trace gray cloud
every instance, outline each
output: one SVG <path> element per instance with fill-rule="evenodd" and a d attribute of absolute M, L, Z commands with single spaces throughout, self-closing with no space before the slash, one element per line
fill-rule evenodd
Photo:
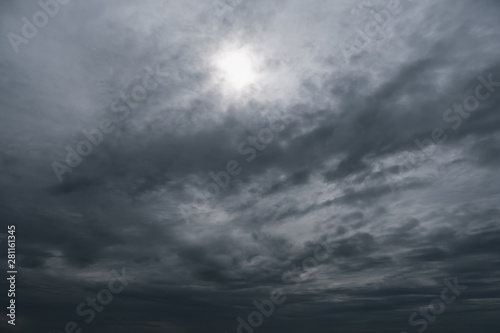
<path fill-rule="evenodd" d="M 217 11 L 217 2 L 147 0 L 138 4 L 133 1 L 70 1 L 16 52 L 7 36 L 11 32 L 22 35 L 23 17 L 30 19 L 41 8 L 34 2 L 2 2 L 1 7 L 0 96 L 0 207 L 3 230 L 15 223 L 18 237 L 18 330 L 33 332 L 64 331 L 65 322 L 76 321 L 85 332 L 236 332 L 237 320 L 256 310 L 253 301 L 268 299 L 272 289 L 284 288 L 287 299 L 255 332 L 411 332 L 408 316 L 419 307 L 428 305 L 443 290 L 443 279 L 456 276 L 468 288 L 427 331 L 495 332 L 499 295 L 499 259 L 498 160 L 500 87 L 485 85 L 478 77 L 500 82 L 498 3 L 490 0 L 400 1 L 401 9 L 370 43 L 346 57 L 342 48 L 389 6 L 390 1 L 253 1 L 227 2 L 229 9 Z M 136 278 L 88 326 L 74 310 L 81 301 L 106 287 L 111 270 L 126 267 Z M 75 149 L 85 137 L 81 131 L 96 129 L 103 118 L 110 118 L 116 128 L 59 183 L 51 165 L 55 161 L 65 163 L 67 145 Z M 233 49 L 248 49 L 258 79 L 241 91 L 234 90 L 214 63 L 221 52 Z M 111 106 L 143 81 L 147 66 L 160 68 L 169 75 L 122 119 Z M 330 259 L 299 275 L 303 279 L 295 290 L 281 276 L 303 262 L 327 236 L 333 251 Z M 229 161 L 237 161 L 243 170 L 209 200 L 198 195 L 212 179 L 208 174 L 226 170 Z M 280 114 L 288 121 L 261 150 L 250 141 L 270 125 L 271 114 Z M 489 95 L 475 110 L 451 121 L 445 117 L 458 115 L 453 106 L 476 94 L 480 84 Z M 442 129 L 448 140 L 422 150 L 414 141 L 430 140 L 436 127 Z M 0 326 L 12 330 L 4 316 Z"/>

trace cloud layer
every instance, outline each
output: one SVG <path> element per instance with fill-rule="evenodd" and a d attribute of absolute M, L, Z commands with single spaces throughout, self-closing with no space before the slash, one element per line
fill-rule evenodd
<path fill-rule="evenodd" d="M 256 309 L 252 301 L 269 299 L 271 291 L 281 289 L 287 298 L 255 332 L 414 332 L 424 325 L 409 325 L 408 316 L 440 296 L 446 278 L 455 277 L 468 288 L 427 327 L 428 332 L 498 332 L 500 246 L 499 207 L 500 80 L 498 2 L 489 0 L 397 1 L 233 1 L 222 4 L 208 1 L 90 1 L 63 4 L 33 38 L 16 46 L 7 36 L 11 32 L 23 37 L 23 16 L 32 22 L 40 8 L 36 3 L 4 2 L 0 5 L 2 33 L 0 95 L 0 205 L 4 231 L 10 223 L 17 225 L 19 281 L 17 329 L 28 332 L 64 331 L 64 324 L 75 320 L 84 332 L 237 332 L 238 321 Z M 212 62 L 223 50 L 243 48 L 252 55 L 258 80 L 242 90 L 233 90 Z M 78 304 L 107 286 L 113 272 L 124 268 L 135 277 L 89 325 L 75 311 Z M 76 167 L 67 166 L 67 146 L 74 150 L 105 118 L 114 126 Z M 303 265 L 322 241 L 332 248 L 330 258 L 294 275 L 296 282 L 283 281 L 283 274 Z M 139 103 L 132 98 L 149 73 L 148 84 L 156 84 Z M 70 168 L 59 180 L 53 168 L 54 160 Z M 212 175 L 228 174 L 218 186 Z M 4 315 L 0 325 L 8 327 Z"/>

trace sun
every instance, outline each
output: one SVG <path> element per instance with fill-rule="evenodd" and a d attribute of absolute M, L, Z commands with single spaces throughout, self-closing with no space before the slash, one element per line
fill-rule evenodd
<path fill-rule="evenodd" d="M 231 50 L 223 52 L 216 58 L 216 66 L 220 72 L 222 80 L 237 90 L 241 90 L 246 87 L 255 82 L 257 76 L 254 67 L 254 63 L 252 55 L 250 52 L 243 49 L 238 49 L 236 50 Z"/>

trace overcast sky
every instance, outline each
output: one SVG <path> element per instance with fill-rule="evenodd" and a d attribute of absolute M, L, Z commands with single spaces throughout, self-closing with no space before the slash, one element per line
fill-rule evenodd
<path fill-rule="evenodd" d="M 500 301 L 500 177 L 500 3 L 495 0 L 231 0 L 225 5 L 213 0 L 73 1 L 46 8 L 50 16 L 34 1 L 3 0 L 0 5 L 0 171 L 1 233 L 7 233 L 7 225 L 16 225 L 17 259 L 16 327 L 9 325 L 5 313 L 7 283 L 1 282 L 2 306 L 0 325 L 9 332 L 65 332 L 68 321 L 76 323 L 81 332 L 201 333 L 304 332 L 333 333 L 467 332 L 498 333 Z M 123 288 L 103 310 L 77 314 L 78 305 L 103 290 L 116 290 L 120 280 Z M 254 300 L 270 305 L 271 294 L 281 295 L 271 316 L 250 315 L 257 310 Z M 453 299 L 439 315 L 419 313 L 419 308 L 440 312 L 430 301 L 441 299 L 444 288 Z M 126 272 L 130 279 L 115 280 L 116 272 Z M 453 294 L 453 277 L 460 286 Z"/>

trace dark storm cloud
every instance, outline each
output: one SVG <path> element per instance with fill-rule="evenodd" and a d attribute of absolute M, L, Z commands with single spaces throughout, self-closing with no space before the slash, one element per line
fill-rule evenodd
<path fill-rule="evenodd" d="M 282 288 L 287 298 L 255 332 L 396 332 L 417 330 L 407 322 L 410 314 L 440 295 L 444 279 L 456 276 L 467 289 L 427 330 L 493 332 L 500 297 L 496 282 L 499 276 L 498 144 L 500 86 L 483 84 L 485 79 L 500 82 L 498 3 L 494 1 L 401 1 L 401 9 L 372 41 L 346 58 L 342 48 L 389 6 L 389 1 L 233 1 L 222 3 L 148 0 L 143 2 L 70 1 L 16 52 L 7 36 L 11 32 L 22 35 L 23 15 L 30 19 L 40 8 L 36 3 L 7 2 L 1 3 L 3 45 L 0 53 L 1 87 L 0 195 L 3 224 L 18 225 L 19 308 L 18 329 L 31 332 L 63 331 L 65 323 L 76 320 L 86 332 L 236 332 L 238 321 L 256 309 L 252 301 L 269 299 L 271 290 Z M 212 62 L 213 56 L 226 47 L 249 47 L 258 61 L 259 81 L 240 95 L 226 86 Z M 106 287 L 112 270 L 124 267 L 136 278 L 87 326 L 75 311 L 76 305 Z M 66 146 L 75 147 L 106 117 L 117 127 L 59 183 L 50 164 L 66 160 Z M 122 120 L 111 106 L 142 83 L 148 67 L 167 72 L 162 82 Z M 283 280 L 283 274 L 302 264 L 326 238 L 332 250 L 329 259 L 299 274 L 299 286 Z M 211 198 L 199 197 L 215 172 L 225 171 L 229 161 L 237 161 L 242 170 Z M 284 125 L 262 149 L 252 145 L 250 140 L 271 127 L 277 113 Z M 476 95 L 478 84 L 487 96 L 474 111 L 458 114 L 454 105 Z M 428 142 L 439 127 L 448 139 L 423 151 L 415 141 Z"/>

